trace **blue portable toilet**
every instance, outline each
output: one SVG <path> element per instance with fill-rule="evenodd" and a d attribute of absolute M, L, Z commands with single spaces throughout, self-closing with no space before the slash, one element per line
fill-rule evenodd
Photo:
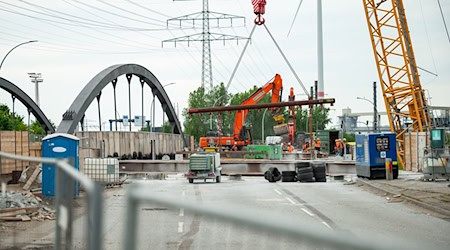
<path fill-rule="evenodd" d="M 76 136 L 68 134 L 58 133 L 47 135 L 47 136 L 43 138 L 42 145 L 42 157 L 49 158 L 60 158 L 68 159 L 69 164 L 73 166 L 77 171 L 79 168 L 79 151 L 78 153 L 79 140 Z M 54 164 L 46 164 L 44 163 L 42 167 L 42 194 L 48 196 L 55 196 L 55 191 L 56 169 Z M 78 196 L 79 192 L 78 186 L 78 182 L 74 180 L 74 196 Z"/>
<path fill-rule="evenodd" d="M 398 175 L 397 150 L 396 133 L 388 133 L 357 134 L 355 139 L 356 143 L 356 172 L 358 177 L 377 178 L 386 178 L 386 173 L 385 166 L 386 158 L 391 158 L 393 165 L 393 176 L 396 180 Z"/>

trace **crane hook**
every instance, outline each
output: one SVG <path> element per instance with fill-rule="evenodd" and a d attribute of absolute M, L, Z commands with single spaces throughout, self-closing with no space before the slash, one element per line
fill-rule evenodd
<path fill-rule="evenodd" d="M 263 25 L 265 23 L 265 19 L 259 14 L 258 14 L 254 21 L 255 24 L 258 25 Z"/>
<path fill-rule="evenodd" d="M 265 23 L 265 19 L 261 16 L 264 14 L 265 14 L 265 10 L 266 0 L 252 0 L 252 3 L 254 8 L 254 12 L 257 16 L 254 22 L 257 25 L 261 25 Z"/>

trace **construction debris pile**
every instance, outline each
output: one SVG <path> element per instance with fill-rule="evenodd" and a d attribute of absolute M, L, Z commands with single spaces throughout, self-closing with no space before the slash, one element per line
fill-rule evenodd
<path fill-rule="evenodd" d="M 4 194 L 0 194 L 0 221 L 28 221 L 35 220 L 39 221 L 48 220 L 55 220 L 55 210 L 48 208 L 45 203 L 38 197 L 29 192 L 17 192 L 11 191 Z"/>

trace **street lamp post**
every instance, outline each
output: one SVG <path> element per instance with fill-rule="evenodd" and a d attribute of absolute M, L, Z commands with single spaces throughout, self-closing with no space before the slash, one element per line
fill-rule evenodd
<path fill-rule="evenodd" d="M 5 60 L 10 53 L 15 49 L 20 46 L 30 43 L 39 42 L 36 40 L 33 40 L 25 42 L 19 44 L 15 46 L 7 52 L 7 53 L 2 60 L 0 64 L 0 70 Z"/>
<path fill-rule="evenodd" d="M 215 106 L 219 100 L 220 100 L 224 97 L 229 95 L 226 95 L 228 94 L 220 96 L 214 103 L 213 106 L 214 108 Z M 212 112 L 210 115 L 210 129 L 212 132 Z"/>
<path fill-rule="evenodd" d="M 31 82 L 35 84 L 35 101 L 38 107 L 40 107 L 39 94 L 39 83 L 41 83 L 43 82 L 42 75 L 41 73 L 28 73 L 29 77 L 31 78 Z"/>
<path fill-rule="evenodd" d="M 376 104 L 370 100 L 365 98 L 366 97 L 357 97 L 358 100 L 364 100 L 372 104 L 374 108 L 374 116 L 373 120 L 374 118 L 373 125 L 373 131 L 376 132 L 378 131 L 378 123 L 379 115 L 377 109 Z"/>
<path fill-rule="evenodd" d="M 370 131 L 368 124 L 369 123 L 363 123 L 365 122 L 358 121 L 357 123 L 363 124 L 366 125 L 367 129 L 368 134 Z"/>
<path fill-rule="evenodd" d="M 264 125 L 265 123 L 264 122 L 266 111 L 269 109 L 267 108 L 266 108 L 263 113 L 262 118 L 262 125 L 261 123 L 262 127 L 262 140 L 263 144 L 265 143 L 264 134 L 264 128 L 265 130 Z"/>

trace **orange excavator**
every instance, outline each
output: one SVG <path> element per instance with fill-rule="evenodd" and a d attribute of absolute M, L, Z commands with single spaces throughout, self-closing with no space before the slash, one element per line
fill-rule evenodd
<path fill-rule="evenodd" d="M 235 147 L 240 150 L 244 146 L 248 145 L 252 143 L 251 131 L 244 126 L 246 117 L 249 111 L 247 108 L 236 112 L 232 136 L 221 136 L 217 134 L 210 136 L 200 138 L 200 147 L 205 148 L 205 147 L 216 146 L 226 147 L 230 148 Z M 282 82 L 282 77 L 277 73 L 274 78 L 256 91 L 241 103 L 241 105 L 250 105 L 258 103 L 262 98 L 270 92 L 272 92 L 271 102 L 273 103 L 280 102 L 283 87 Z M 284 124 L 284 119 L 280 108 L 271 108 L 273 118 L 277 124 L 274 128 L 276 134 L 287 134 L 290 130 L 287 124 Z"/>

